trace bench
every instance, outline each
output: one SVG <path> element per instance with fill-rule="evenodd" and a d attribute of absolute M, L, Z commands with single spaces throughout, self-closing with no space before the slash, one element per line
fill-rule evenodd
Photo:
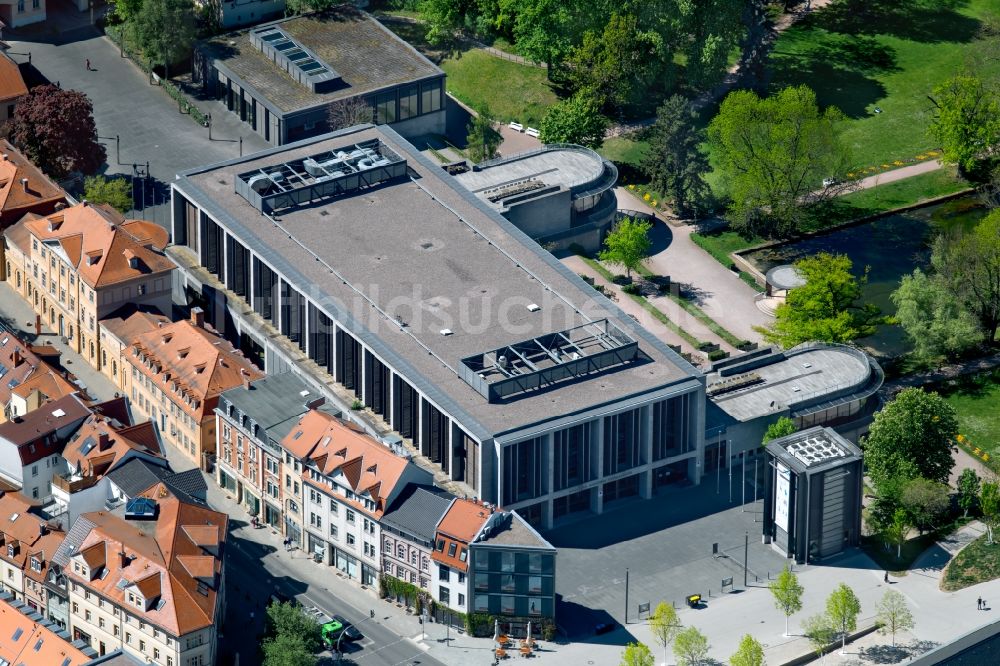
<path fill-rule="evenodd" d="M 514 130 L 518 132 L 523 132 L 524 130 L 523 125 L 515 121 L 511 121 L 509 124 L 510 129 Z"/>
<path fill-rule="evenodd" d="M 524 130 L 525 134 L 534 138 L 539 138 L 540 134 L 539 130 L 531 127 L 529 127 Z"/>

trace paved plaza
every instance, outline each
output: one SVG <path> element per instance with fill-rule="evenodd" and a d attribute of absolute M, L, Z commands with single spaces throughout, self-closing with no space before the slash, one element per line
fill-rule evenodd
<path fill-rule="evenodd" d="M 267 148 L 266 142 L 220 103 L 213 101 L 197 103 L 203 112 L 211 113 L 213 119 L 212 140 L 208 138 L 209 130 L 199 125 L 188 115 L 179 112 L 177 103 L 159 86 L 151 84 L 146 74 L 119 53 L 119 48 L 93 28 L 83 27 L 72 31 L 73 39 L 60 39 L 48 32 L 10 33 L 6 35 L 14 58 L 19 62 L 25 62 L 30 51 L 32 65 L 42 77 L 65 88 L 78 90 L 87 94 L 93 104 L 98 135 L 107 150 L 107 174 L 133 175 L 133 164 L 144 166 L 148 162 L 152 180 L 144 194 L 141 188 L 135 190 L 135 207 L 145 209 L 143 217 L 169 227 L 169 206 L 162 203 L 169 198 L 169 184 L 178 172 L 197 166 L 237 157 L 242 149 L 244 154 Z M 93 71 L 85 70 L 88 59 Z"/>

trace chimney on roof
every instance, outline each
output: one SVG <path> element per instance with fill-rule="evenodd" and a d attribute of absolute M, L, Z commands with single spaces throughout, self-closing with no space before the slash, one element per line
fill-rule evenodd
<path fill-rule="evenodd" d="M 20 182 L 21 182 L 24 192 L 28 192 L 28 186 L 29 180 L 27 177 L 23 177 Z"/>
<path fill-rule="evenodd" d="M 80 203 L 81 203 L 81 205 L 85 207 L 88 206 L 89 203 L 87 199 L 82 199 Z"/>
<path fill-rule="evenodd" d="M 99 434 L 98 443 L 98 450 L 103 451 L 110 447 L 110 439 L 108 433 L 104 432 Z"/>
<path fill-rule="evenodd" d="M 15 349 L 15 350 L 12 356 L 12 363 L 14 368 L 16 368 L 22 363 L 24 359 L 19 349 Z"/>
<path fill-rule="evenodd" d="M 130 558 L 126 554 L 123 547 L 118 553 L 120 560 L 120 567 L 123 569 L 127 567 L 130 562 Z"/>
<path fill-rule="evenodd" d="M 325 397 L 320 396 L 305 403 L 306 409 L 311 410 L 315 410 L 324 405 L 326 401 Z"/>
<path fill-rule="evenodd" d="M 39 525 L 39 536 L 45 536 L 48 532 L 48 527 L 46 523 L 44 522 L 40 522 Z"/>
<path fill-rule="evenodd" d="M 9 159 L 9 154 L 5 153 L 3 153 L 2 156 L 3 161 L 8 161 Z"/>
<path fill-rule="evenodd" d="M 240 374 L 242 382 L 242 385 L 245 390 L 250 390 L 251 386 L 251 381 L 250 376 L 248 372 L 245 368 L 240 368 Z"/>
<path fill-rule="evenodd" d="M 202 308 L 198 307 L 194 307 L 191 311 L 191 323 L 200 328 L 204 328 L 205 321 L 204 320 L 204 312 Z"/>

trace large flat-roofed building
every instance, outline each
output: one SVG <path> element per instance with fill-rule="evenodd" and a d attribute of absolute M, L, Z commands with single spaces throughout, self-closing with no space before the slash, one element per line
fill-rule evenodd
<path fill-rule="evenodd" d="M 271 373 L 289 368 L 302 375 L 345 411 L 355 397 L 365 405 L 379 435 L 395 429 L 438 468 L 438 480 L 457 490 L 500 504 L 543 526 L 572 511 L 603 511 L 603 503 L 631 495 L 652 496 L 657 480 L 698 482 L 704 418 L 704 383 L 698 371 L 598 294 L 493 209 L 428 160 L 390 128 L 363 126 L 180 174 L 172 185 L 174 255 L 182 266 L 175 296 L 203 303 L 210 319 Z"/>
<path fill-rule="evenodd" d="M 390 125 L 407 137 L 445 133 L 444 72 L 368 14 L 348 5 L 324 12 L 290 18 L 211 38 L 195 47 L 193 78 L 268 142 L 278 146 L 330 131 L 329 113 L 331 106 L 359 99 L 372 109 L 374 123 Z"/>
<path fill-rule="evenodd" d="M 776 348 L 768 348 L 716 363 L 706 377 L 707 408 L 705 465 L 711 470 L 726 465 L 725 459 L 743 455 L 756 456 L 767 426 L 783 416 L 792 419 L 799 430 L 821 425 L 835 427 L 840 434 L 855 442 L 865 432 L 873 414 L 881 404 L 877 394 L 885 375 L 877 362 L 861 350 L 850 346 L 821 343 L 807 343 L 783 351 Z"/>
<path fill-rule="evenodd" d="M 470 170 L 456 175 L 458 181 L 547 249 L 565 249 L 575 243 L 590 253 L 600 249 L 604 238 L 616 219 L 617 201 L 613 190 L 618 176 L 617 168 L 594 151 L 581 146 L 565 144 L 551 144 L 534 150 L 481 163 Z"/>

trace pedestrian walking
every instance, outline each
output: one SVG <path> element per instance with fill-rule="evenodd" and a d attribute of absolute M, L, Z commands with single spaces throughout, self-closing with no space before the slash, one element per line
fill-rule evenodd
<path fill-rule="evenodd" d="M 977 608 L 978 610 L 982 610 L 983 606 L 983 601 L 981 597 L 980 596 L 977 600 Z"/>
<path fill-rule="evenodd" d="M 889 582 L 889 576 L 888 571 L 885 571 L 884 574 L 884 582 L 887 583 Z"/>
<path fill-rule="evenodd" d="M 91 66 L 89 58 L 85 60 L 86 65 L 86 69 L 87 71 L 91 71 Z"/>

